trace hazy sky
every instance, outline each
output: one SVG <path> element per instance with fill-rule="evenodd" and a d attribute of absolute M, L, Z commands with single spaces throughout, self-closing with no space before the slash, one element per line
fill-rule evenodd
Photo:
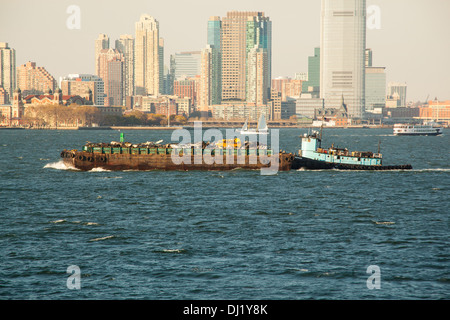
<path fill-rule="evenodd" d="M 307 72 L 307 59 L 320 43 L 320 0 L 125 0 L 0 0 L 0 42 L 8 42 L 10 47 L 15 48 L 17 66 L 32 61 L 45 68 L 57 79 L 71 73 L 94 73 L 94 41 L 100 32 L 109 35 L 111 47 L 121 34 L 134 34 L 134 25 L 142 13 L 147 13 L 159 20 L 161 37 L 165 39 L 165 65 L 169 64 L 168 56 L 176 52 L 201 50 L 206 45 L 207 21 L 210 16 L 225 16 L 228 11 L 262 11 L 271 18 L 273 31 L 273 77 L 284 76 L 293 77 L 295 72 Z M 408 86 L 408 99 L 424 101 L 427 96 L 444 100 L 450 100 L 450 0 L 367 0 L 367 5 L 377 5 L 380 9 L 381 29 L 367 30 L 367 47 L 373 49 L 373 65 L 387 67 L 387 81 L 406 82 Z M 80 9 L 80 29 L 69 29 L 65 24 L 71 14 L 65 12 L 70 5 L 77 5 Z"/>

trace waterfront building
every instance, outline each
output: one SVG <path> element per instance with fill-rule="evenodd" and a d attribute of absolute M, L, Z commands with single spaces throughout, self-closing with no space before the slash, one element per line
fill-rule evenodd
<path fill-rule="evenodd" d="M 56 87 L 56 81 L 54 77 L 43 67 L 36 67 L 36 62 L 28 62 L 18 67 L 17 68 L 17 87 L 22 89 L 22 95 L 35 94 L 42 94 L 49 89 L 54 91 Z"/>
<path fill-rule="evenodd" d="M 143 96 L 136 100 L 141 101 L 136 105 L 136 109 L 148 113 L 152 113 L 166 115 L 166 116 L 171 115 L 178 115 L 178 109 L 177 100 L 179 97 L 172 95 L 162 95 L 156 96 L 146 95 L 148 96 Z"/>
<path fill-rule="evenodd" d="M 304 81 L 302 85 L 302 93 L 308 93 L 317 99 L 320 95 L 320 48 L 314 48 L 314 56 L 308 57 L 308 68 L 307 81 Z"/>
<path fill-rule="evenodd" d="M 115 43 L 115 47 L 123 56 L 123 86 L 122 84 L 123 90 L 123 100 L 127 96 L 134 96 L 134 38 L 130 35 L 121 35 L 119 39 Z M 125 100 L 123 104 L 125 106 Z"/>
<path fill-rule="evenodd" d="M 366 39 L 366 0 L 322 0 L 321 21 L 320 68 L 320 97 L 325 100 L 326 107 L 339 107 L 342 96 L 344 96 L 350 117 L 359 118 L 363 117 L 365 106 L 365 61 Z"/>
<path fill-rule="evenodd" d="M 105 49 L 109 49 L 110 45 L 109 38 L 106 34 L 99 34 L 98 38 L 95 41 L 95 73 L 98 77 L 100 73 L 99 67 L 98 60 L 100 52 Z"/>
<path fill-rule="evenodd" d="M 324 109 L 325 107 L 325 103 L 324 99 L 318 98 L 314 98 L 310 96 L 305 98 L 303 94 L 302 97 L 296 100 L 296 113 L 297 117 L 301 118 L 306 117 L 312 119 L 313 119 L 315 115 L 316 109 Z"/>
<path fill-rule="evenodd" d="M 261 114 L 264 114 L 265 118 L 269 120 L 270 112 L 270 105 L 259 105 L 251 103 L 247 103 L 238 101 L 234 101 L 236 102 L 223 103 L 220 105 L 215 105 L 211 106 L 212 113 L 212 117 L 215 119 L 229 120 L 252 121 L 258 121 Z"/>
<path fill-rule="evenodd" d="M 83 105 L 92 105 L 92 92 L 88 91 L 81 95 L 64 95 L 60 88 L 56 88 L 54 92 L 49 89 L 43 94 L 22 96 L 24 106 L 27 107 L 33 105 L 61 105 L 68 106 L 72 104 Z"/>
<path fill-rule="evenodd" d="M 302 92 L 302 88 L 304 81 L 299 79 L 292 79 L 288 77 L 279 77 L 275 79 L 272 79 L 271 86 L 272 93 L 273 91 L 280 92 L 283 101 L 286 101 L 287 97 L 300 97 L 300 96 Z"/>
<path fill-rule="evenodd" d="M 158 95 L 160 90 L 160 69 L 161 61 L 160 54 L 161 50 L 160 46 L 159 27 L 159 22 L 154 18 L 147 14 L 143 14 L 138 22 L 135 23 L 135 69 L 134 73 L 135 79 L 135 95 Z"/>
<path fill-rule="evenodd" d="M 124 104 L 123 95 L 123 66 L 124 62 L 123 55 L 116 49 L 102 49 L 98 57 L 99 72 L 99 76 L 103 79 L 104 83 L 105 95 L 104 106 L 119 106 Z"/>
<path fill-rule="evenodd" d="M 406 101 L 407 97 L 407 84 L 405 83 L 393 82 L 389 82 L 387 91 L 387 95 L 390 97 L 395 97 L 399 100 L 398 105 L 400 107 L 406 107 L 407 105 Z"/>
<path fill-rule="evenodd" d="M 63 95 L 75 95 L 82 96 L 90 91 L 93 95 L 93 104 L 99 106 L 103 106 L 104 102 L 105 92 L 103 79 L 95 75 L 87 74 L 69 74 L 69 75 L 60 79 L 60 85 Z"/>
<path fill-rule="evenodd" d="M 4 126 L 19 126 L 22 122 L 25 111 L 24 103 L 23 103 L 21 90 L 18 88 L 14 90 L 13 97 L 11 105 L 0 105 L 0 124 Z"/>
<path fill-rule="evenodd" d="M 428 106 L 421 107 L 419 116 L 420 120 L 425 121 L 432 121 L 441 123 L 445 123 L 447 126 L 450 125 L 450 100 L 444 101 L 439 101 L 437 99 L 428 102 Z"/>
<path fill-rule="evenodd" d="M 0 93 L 1 95 L 0 100 L 4 101 L 4 103 L 9 103 L 10 100 L 16 87 L 16 54 L 15 49 L 9 48 L 8 43 L 4 42 L 0 42 L 0 87 L 5 90 Z"/>
<path fill-rule="evenodd" d="M 365 95 L 366 111 L 372 112 L 374 109 L 386 106 L 386 76 L 385 67 L 366 67 L 365 91 Z"/>
<path fill-rule="evenodd" d="M 199 89 L 200 81 L 200 76 L 196 76 L 198 77 L 189 78 L 191 77 L 179 78 L 180 79 L 174 81 L 174 95 L 180 98 L 182 98 L 189 97 L 193 106 L 197 105 Z"/>

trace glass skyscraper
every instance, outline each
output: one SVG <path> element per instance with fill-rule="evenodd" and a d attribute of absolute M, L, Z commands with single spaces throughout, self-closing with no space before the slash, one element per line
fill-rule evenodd
<path fill-rule="evenodd" d="M 326 108 L 339 108 L 343 96 L 347 107 L 349 115 L 354 118 L 362 118 L 364 114 L 365 104 L 365 60 L 366 38 L 366 0 L 322 0 L 321 21 L 321 43 L 320 48 L 321 52 L 320 69 L 320 97 L 324 99 Z"/>
<path fill-rule="evenodd" d="M 265 16 L 263 12 L 243 12 L 233 11 L 227 13 L 227 16 L 222 18 L 221 39 L 222 75 L 222 101 L 246 101 L 248 88 L 247 83 L 248 59 L 250 51 L 256 47 L 262 50 L 266 51 L 267 59 L 267 71 L 268 81 L 266 81 L 270 87 L 272 44 L 272 27 L 270 19 Z M 269 90 L 267 90 L 267 95 L 269 94 Z"/>
<path fill-rule="evenodd" d="M 308 57 L 308 80 L 303 82 L 302 87 L 302 93 L 310 93 L 314 99 L 320 95 L 320 48 L 314 48 L 314 56 Z"/>

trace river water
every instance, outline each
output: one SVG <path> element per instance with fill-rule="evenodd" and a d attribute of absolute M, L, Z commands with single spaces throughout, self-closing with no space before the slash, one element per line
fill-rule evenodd
<path fill-rule="evenodd" d="M 96 171 L 84 172 L 66 169 L 58 156 L 63 149 L 80 149 L 85 142 L 119 141 L 119 132 L 111 130 L 68 131 L 64 130 L 0 130 L 0 155 L 0 299 L 147 299 L 151 300 L 250 299 L 304 300 L 309 299 L 450 299 L 449 257 L 450 131 L 439 137 L 394 137 L 391 129 L 325 129 L 323 145 L 376 152 L 380 141 L 385 165 L 411 164 L 414 170 L 384 172 L 312 171 L 302 170 L 263 175 L 258 171 L 235 170 L 227 172 Z M 172 131 L 146 130 L 125 131 L 126 140 L 134 143 L 159 140 L 170 141 Z M 300 137 L 308 129 L 279 129 L 280 149 L 295 153 L 300 147 Z"/>

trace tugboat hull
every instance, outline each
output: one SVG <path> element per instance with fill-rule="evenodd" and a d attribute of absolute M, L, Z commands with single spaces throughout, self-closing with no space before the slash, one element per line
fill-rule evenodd
<path fill-rule="evenodd" d="M 413 166 L 409 165 L 397 165 L 393 166 L 373 165 L 346 164 L 344 163 L 333 163 L 315 160 L 300 157 L 296 157 L 293 165 L 293 169 L 299 169 L 303 168 L 311 170 L 321 170 L 330 169 L 343 170 L 347 170 L 378 171 L 401 170 L 411 170 Z"/>

